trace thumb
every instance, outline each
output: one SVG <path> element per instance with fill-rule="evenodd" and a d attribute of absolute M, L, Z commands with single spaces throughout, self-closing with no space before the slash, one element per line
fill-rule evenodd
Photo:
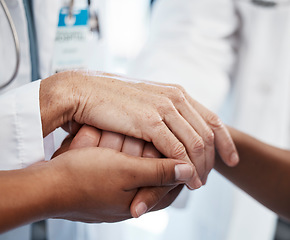
<path fill-rule="evenodd" d="M 186 162 L 181 160 L 165 159 L 140 158 L 132 161 L 129 165 L 132 172 L 128 175 L 133 177 L 130 182 L 131 189 L 126 190 L 131 190 L 142 187 L 146 187 L 138 191 L 137 195 L 133 201 L 130 208 L 131 213 L 133 217 L 138 217 L 147 212 L 159 202 L 169 192 L 179 184 L 189 182 L 193 178 L 194 174 L 194 169 L 191 163 Z"/>
<path fill-rule="evenodd" d="M 165 186 L 181 184 L 182 183 L 186 183 L 192 179 L 194 175 L 194 168 L 192 164 L 181 160 L 169 159 L 143 158 L 131 157 L 132 163 L 128 164 L 130 173 L 129 175 L 133 177 L 129 188 L 125 190 L 131 190 L 142 187 Z"/>
<path fill-rule="evenodd" d="M 142 188 L 138 191 L 133 200 L 130 207 L 130 210 L 132 217 L 137 218 L 144 214 L 144 213 L 148 212 L 152 210 L 154 211 L 162 209 L 170 205 L 176 198 L 184 186 L 184 184 L 182 184 L 177 186 L 161 187 L 150 187 Z"/>

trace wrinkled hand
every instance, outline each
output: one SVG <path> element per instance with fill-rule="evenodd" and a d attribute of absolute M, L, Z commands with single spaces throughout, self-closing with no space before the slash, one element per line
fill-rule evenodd
<path fill-rule="evenodd" d="M 158 83 L 159 85 L 170 88 L 169 95 L 179 103 L 185 104 L 189 108 L 189 112 L 180 112 L 181 116 L 187 121 L 197 134 L 192 134 L 192 130 L 186 134 L 184 134 L 184 138 L 178 134 L 182 134 L 182 131 L 175 133 L 178 139 L 191 139 L 193 148 L 186 144 L 190 141 L 184 141 L 185 146 L 189 156 L 196 168 L 203 184 L 205 184 L 209 173 L 214 166 L 215 158 L 215 148 L 226 165 L 233 167 L 237 165 L 239 161 L 239 157 L 231 136 L 228 130 L 219 117 L 194 99 L 187 93 L 183 87 L 177 84 L 170 84 Z M 151 90 L 148 84 L 144 84 L 143 88 L 149 91 L 155 91 L 158 93 L 157 89 Z M 145 83 L 157 84 L 153 82 L 146 81 Z"/>
<path fill-rule="evenodd" d="M 190 188 L 198 188 L 202 185 L 200 179 L 205 183 L 208 172 L 214 165 L 215 145 L 223 160 L 229 165 L 235 165 L 238 161 L 238 156 L 234 145 L 227 131 L 217 116 L 204 108 L 190 98 L 179 86 L 167 85 L 156 83 L 138 81 L 119 76 L 96 72 L 75 71 L 71 72 L 60 73 L 42 81 L 40 89 L 40 104 L 44 136 L 58 127 L 71 121 L 93 126 L 99 129 L 120 133 L 150 142 L 165 156 L 171 158 L 185 160 L 194 164 L 198 169 L 193 178 L 188 184 Z M 56 109 L 51 111 L 52 106 Z"/>

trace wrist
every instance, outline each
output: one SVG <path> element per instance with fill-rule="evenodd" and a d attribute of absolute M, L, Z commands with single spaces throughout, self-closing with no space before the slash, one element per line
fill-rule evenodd
<path fill-rule="evenodd" d="M 42 195 L 41 193 L 42 199 L 38 203 L 39 208 L 36 210 L 39 217 L 41 214 L 41 218 L 39 220 L 43 219 L 52 218 L 64 218 L 70 213 L 72 209 L 71 204 L 72 200 L 76 198 L 73 195 L 74 191 L 72 191 L 71 177 L 67 168 L 67 165 L 62 163 L 62 160 L 56 160 L 60 162 L 52 160 L 44 164 L 43 169 L 41 169 L 41 165 L 39 169 L 36 169 L 37 173 L 41 178 L 39 182 L 42 187 Z"/>
<path fill-rule="evenodd" d="M 52 176 L 49 183 L 52 187 L 50 201 L 46 203 L 48 207 L 46 208 L 50 210 L 50 218 L 57 218 L 64 219 L 68 218 L 75 212 L 79 202 L 79 198 L 80 198 L 82 194 L 78 184 L 75 177 L 74 170 L 71 166 L 71 161 L 72 159 L 64 157 L 66 153 L 62 153 L 62 159 L 59 159 L 59 156 L 49 162 L 49 168 Z"/>
<path fill-rule="evenodd" d="M 67 122 L 72 120 L 74 113 L 75 113 L 77 104 L 78 104 L 77 99 L 75 92 L 75 87 L 73 83 L 73 76 L 72 72 L 63 72 L 51 76 L 41 81 L 39 93 L 40 109 L 42 125 L 43 135 L 44 137 L 53 131 Z"/>
<path fill-rule="evenodd" d="M 38 189 L 37 193 L 39 197 L 35 197 L 36 201 L 36 206 L 34 210 L 35 212 L 36 220 L 40 220 L 54 217 L 58 212 L 57 202 L 58 197 L 57 190 L 58 189 L 57 185 L 59 177 L 58 176 L 48 162 L 44 162 L 41 164 L 36 164 L 36 166 L 31 166 L 31 168 L 36 168 L 30 170 L 32 174 L 30 175 L 34 175 L 36 184 L 35 189 Z"/>
<path fill-rule="evenodd" d="M 55 216 L 59 210 L 57 207 L 57 192 L 55 184 L 56 179 L 49 164 L 44 162 L 40 162 L 27 168 L 18 170 L 8 171 L 0 171 L 0 188 L 1 186 L 0 209 L 1 214 L 0 221 L 0 233 L 19 226 Z"/>

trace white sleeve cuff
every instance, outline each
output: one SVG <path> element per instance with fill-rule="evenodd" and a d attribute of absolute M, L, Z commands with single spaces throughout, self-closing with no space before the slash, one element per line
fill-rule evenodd
<path fill-rule="evenodd" d="M 1 121 L 0 132 L 0 147 L 1 153 L 0 166 L 0 170 L 20 169 L 44 159 L 43 137 L 39 101 L 39 93 L 40 81 L 36 81 L 10 91 L 0 96 L 0 110 L 1 108 L 0 117 Z"/>

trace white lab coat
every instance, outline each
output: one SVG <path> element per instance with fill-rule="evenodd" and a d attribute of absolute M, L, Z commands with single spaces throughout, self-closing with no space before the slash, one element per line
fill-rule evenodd
<path fill-rule="evenodd" d="M 254 5 L 251 1 L 239 0 L 157 0 L 153 9 L 150 34 L 148 41 L 140 55 L 131 68 L 131 74 L 136 77 L 167 82 L 180 83 L 195 98 L 217 112 L 227 91 L 227 87 L 231 85 L 228 98 L 223 108 L 222 115 L 229 124 L 273 145 L 289 149 L 290 144 L 289 140 L 290 88 L 290 4 L 272 8 Z M 276 220 L 276 215 L 230 184 L 216 173 L 212 172 L 206 187 L 192 194 L 187 207 L 182 210 L 170 210 L 168 230 L 164 239 L 169 240 L 173 239 L 238 240 L 273 239 Z"/>
<path fill-rule="evenodd" d="M 1 109 L 0 114 L 1 123 L 0 132 L 0 146 L 1 150 L 0 169 L 7 170 L 23 168 L 46 158 L 48 159 L 55 147 L 54 140 L 59 144 L 60 140 L 50 135 L 43 142 L 41 121 L 39 109 L 39 81 L 31 83 L 31 69 L 30 60 L 29 41 L 26 18 L 22 0 L 5 0 L 14 22 L 19 37 L 21 54 L 20 66 L 17 77 L 13 83 L 1 91 L 0 100 L 0 105 Z M 58 16 L 61 5 L 61 0 L 34 0 L 33 5 L 39 55 L 39 67 L 41 80 L 52 74 L 51 69 L 54 42 L 58 20 Z M 47 226 L 47 234 L 48 240 L 81 240 L 116 239 L 120 234 L 121 230 L 119 225 L 115 225 L 87 224 L 62 220 L 49 219 Z M 14 53 L 14 47 L 10 33 L 10 29 L 5 16 L 0 7 L 0 30 L 1 34 L 0 39 L 0 84 L 8 79 L 13 71 L 15 62 Z M 30 240 L 31 230 L 30 224 L 13 230 L 0 235 L 0 240 Z M 55 135 L 62 136 L 62 134 L 57 133 Z"/>
<path fill-rule="evenodd" d="M 1 152 L 0 169 L 4 170 L 17 169 L 25 167 L 33 163 L 44 159 L 45 156 L 43 144 L 41 121 L 39 109 L 39 82 L 30 83 L 31 73 L 29 43 L 26 18 L 22 0 L 10 0 L 6 2 L 16 27 L 20 42 L 21 58 L 19 71 L 16 80 L 1 92 L 7 92 L 0 96 L 1 114 L 0 112 L 1 123 L 0 134 Z M 60 4 L 59 0 L 34 0 L 34 10 L 39 51 L 39 57 L 41 78 L 45 78 L 51 74 L 51 60 Z M 1 70 L 0 81 L 3 82 L 11 75 L 15 63 L 13 46 L 11 36 L 9 35 L 10 29 L 4 14 L 1 11 L 0 18 L 1 35 L 0 42 L 0 49 L 1 53 L 0 66 Z M 82 227 L 77 228 L 75 223 L 58 220 L 49 220 L 48 227 L 48 231 L 49 239 L 75 239 L 82 233 Z M 30 240 L 30 226 L 24 226 L 0 235 L 1 240 L 15 239 Z M 62 238 L 64 234 L 60 234 L 60 232 L 65 233 L 67 237 Z M 54 142 L 48 141 L 50 145 Z M 47 145 L 48 149 L 51 146 Z M 62 231 L 59 231 L 60 226 Z M 14 87 L 16 89 L 11 91 Z M 26 85 L 23 87 L 19 86 Z"/>

